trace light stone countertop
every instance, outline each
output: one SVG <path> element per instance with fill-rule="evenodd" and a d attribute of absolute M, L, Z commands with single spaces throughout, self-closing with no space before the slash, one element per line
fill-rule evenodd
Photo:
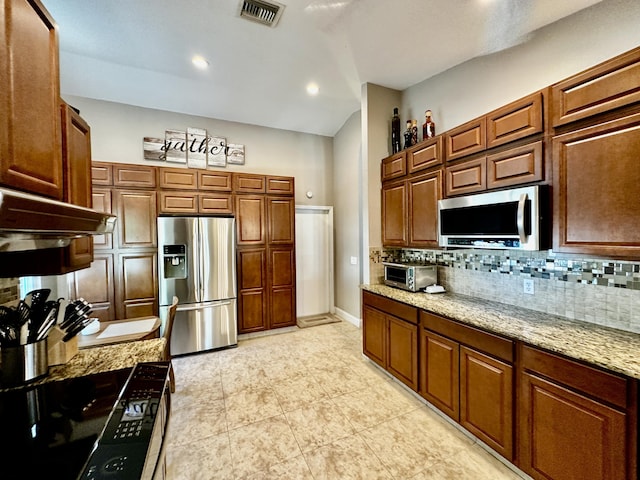
<path fill-rule="evenodd" d="M 414 293 L 382 285 L 361 285 L 362 290 L 378 294 L 460 322 L 524 342 L 529 344 L 579 360 L 581 360 L 640 380 L 640 334 L 633 333 L 569 319 L 519 307 L 457 294 L 445 293 L 440 294 Z"/>

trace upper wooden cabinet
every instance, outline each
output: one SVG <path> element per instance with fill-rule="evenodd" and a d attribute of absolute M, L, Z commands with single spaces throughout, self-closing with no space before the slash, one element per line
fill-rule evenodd
<path fill-rule="evenodd" d="M 448 131 L 444 134 L 446 151 L 446 156 L 448 162 L 474 153 L 481 152 L 486 149 L 486 119 L 483 117 L 472 121 Z"/>
<path fill-rule="evenodd" d="M 486 157 L 482 157 L 451 166 L 445 169 L 445 195 L 448 196 L 484 191 L 487 187 L 486 178 Z"/>
<path fill-rule="evenodd" d="M 112 202 L 111 191 L 109 188 L 99 187 L 93 187 L 92 195 L 93 199 L 93 208 L 98 211 L 106 213 L 112 213 Z M 105 249 L 113 249 L 113 233 L 110 233 L 102 235 L 97 235 L 93 236 L 93 241 L 94 249 L 104 250 Z M 118 228 L 118 224 L 116 221 L 116 229 Z"/>
<path fill-rule="evenodd" d="M 113 165 L 109 163 L 99 162 L 93 161 L 91 164 L 91 179 L 93 185 L 105 186 L 109 186 L 113 185 Z"/>
<path fill-rule="evenodd" d="M 156 188 L 157 184 L 157 168 L 153 166 L 122 164 L 113 164 L 113 185 L 119 187 L 150 188 Z"/>
<path fill-rule="evenodd" d="M 198 187 L 198 171 L 193 169 L 179 168 L 169 168 L 161 167 L 158 172 L 159 174 L 159 184 L 160 188 L 172 188 L 184 190 L 196 190 Z"/>
<path fill-rule="evenodd" d="M 442 150 L 443 138 L 442 136 L 438 136 L 431 139 L 424 141 L 409 149 L 406 153 L 406 158 L 407 170 L 409 174 L 415 173 L 424 170 L 440 165 L 444 163 Z"/>
<path fill-rule="evenodd" d="M 438 200 L 442 199 L 442 169 L 438 169 L 429 173 L 412 178 L 407 181 L 408 209 L 408 246 L 420 248 L 438 248 L 438 212 L 437 208 Z"/>
<path fill-rule="evenodd" d="M 497 146 L 525 137 L 542 132 L 544 127 L 543 118 L 543 94 L 539 92 L 514 102 L 499 109 L 487 115 L 487 148 L 491 148 Z"/>
<path fill-rule="evenodd" d="M 230 172 L 202 170 L 197 170 L 198 180 L 197 182 L 199 190 L 226 192 L 232 192 L 232 173 Z"/>
<path fill-rule="evenodd" d="M 266 176 L 266 194 L 277 194 L 293 196 L 295 192 L 294 181 L 294 177 Z"/>
<path fill-rule="evenodd" d="M 266 193 L 266 179 L 264 175 L 247 174 L 233 173 L 233 189 L 234 193 Z"/>
<path fill-rule="evenodd" d="M 383 185 L 382 192 L 382 244 L 385 246 L 406 246 L 407 242 L 407 222 L 408 218 L 407 205 L 407 186 L 405 181 Z"/>
<path fill-rule="evenodd" d="M 156 192 L 145 190 L 113 190 L 114 209 L 118 218 L 119 248 L 149 248 L 157 246 L 157 231 L 156 220 L 157 216 L 156 203 Z"/>
<path fill-rule="evenodd" d="M 237 195 L 235 201 L 235 212 L 237 223 L 237 245 L 263 245 L 266 241 L 266 216 L 265 197 L 258 195 Z"/>
<path fill-rule="evenodd" d="M 59 88 L 58 45 L 54 20 L 38 0 L 5 1 L 0 3 L 0 85 L 0 185 L 63 200 L 63 177 Z"/>
<path fill-rule="evenodd" d="M 267 197 L 268 241 L 272 244 L 286 244 L 290 245 L 294 244 L 295 238 L 294 223 L 295 213 L 295 203 L 292 198 L 272 197 Z"/>
<path fill-rule="evenodd" d="M 640 48 L 636 48 L 552 86 L 552 123 L 555 127 L 602 113 L 640 101 L 640 90 L 639 86 L 640 70 Z"/>
<path fill-rule="evenodd" d="M 406 153 L 404 150 L 382 160 L 381 169 L 381 179 L 383 182 L 404 176 L 407 172 L 406 157 Z"/>

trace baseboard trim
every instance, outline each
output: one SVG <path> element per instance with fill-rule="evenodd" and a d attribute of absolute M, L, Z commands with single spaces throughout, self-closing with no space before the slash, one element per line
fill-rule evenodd
<path fill-rule="evenodd" d="M 353 316 L 345 311 L 337 307 L 333 307 L 335 308 L 335 315 L 359 328 L 361 328 L 361 319 Z"/>

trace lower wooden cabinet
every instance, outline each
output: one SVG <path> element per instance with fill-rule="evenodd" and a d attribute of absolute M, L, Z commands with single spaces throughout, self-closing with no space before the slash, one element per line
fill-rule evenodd
<path fill-rule="evenodd" d="M 363 300 L 363 351 L 367 356 L 394 375 L 398 379 L 414 390 L 418 390 L 418 340 L 417 309 L 364 291 Z"/>
<path fill-rule="evenodd" d="M 424 329 L 420 333 L 421 344 L 420 371 L 420 394 L 440 410 L 455 420 L 459 421 L 459 343 Z"/>
<path fill-rule="evenodd" d="M 267 249 L 269 254 L 268 265 L 269 279 L 268 286 L 269 306 L 269 324 L 270 328 L 278 328 L 288 326 L 296 325 L 295 283 L 295 252 L 293 247 L 271 247 Z"/>

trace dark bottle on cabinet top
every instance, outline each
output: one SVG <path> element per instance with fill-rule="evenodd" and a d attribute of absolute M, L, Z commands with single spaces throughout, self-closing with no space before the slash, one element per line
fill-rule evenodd
<path fill-rule="evenodd" d="M 435 124 L 431 117 L 432 113 L 430 109 L 425 112 L 425 122 L 423 125 L 423 140 L 426 140 L 435 136 Z"/>
<path fill-rule="evenodd" d="M 404 133 L 404 149 L 408 148 L 412 146 L 412 125 L 411 120 L 407 120 L 406 125 L 406 130 Z"/>
<path fill-rule="evenodd" d="M 401 150 L 401 146 L 400 119 L 398 115 L 398 108 L 396 107 L 393 111 L 393 115 L 391 123 L 391 131 L 392 153 L 395 154 Z"/>

